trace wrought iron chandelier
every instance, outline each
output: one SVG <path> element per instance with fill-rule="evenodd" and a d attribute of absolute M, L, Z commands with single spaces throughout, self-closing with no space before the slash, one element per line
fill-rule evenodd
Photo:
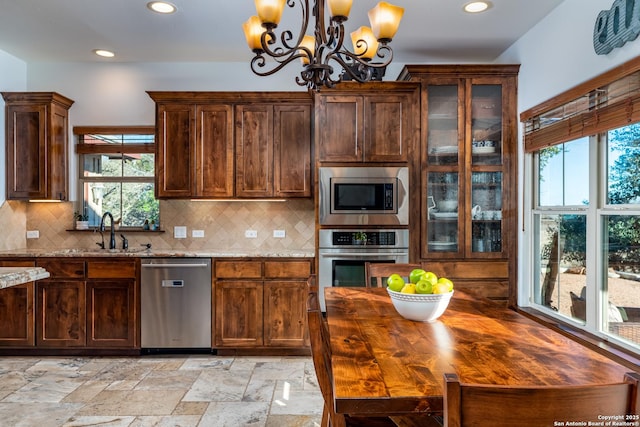
<path fill-rule="evenodd" d="M 389 45 L 398 28 L 405 9 L 382 1 L 368 12 L 371 27 L 361 27 L 350 34 L 353 46 L 353 52 L 344 47 L 345 32 L 344 23 L 348 18 L 353 0 L 313 0 L 312 10 L 309 0 L 298 0 L 302 12 L 302 24 L 297 37 L 291 30 L 284 30 L 278 38 L 275 31 L 280 21 L 285 4 L 292 8 L 296 7 L 296 0 L 255 0 L 258 16 L 253 16 L 242 25 L 248 45 L 255 55 L 251 61 L 251 70 L 259 76 L 268 76 L 277 72 L 294 60 L 300 59 L 304 68 L 296 79 L 298 85 L 317 90 L 324 86 L 330 88 L 342 80 L 354 80 L 361 82 L 380 80 L 387 65 L 393 60 L 393 52 Z M 325 26 L 326 13 L 325 4 L 328 8 L 329 25 Z M 309 28 L 311 14 L 315 19 L 315 26 Z M 334 65 L 340 66 L 343 70 L 339 74 L 335 72 Z M 267 61 L 267 57 L 271 57 L 274 61 Z M 306 34 L 313 30 L 313 35 Z M 375 57 L 378 61 L 372 62 Z"/>

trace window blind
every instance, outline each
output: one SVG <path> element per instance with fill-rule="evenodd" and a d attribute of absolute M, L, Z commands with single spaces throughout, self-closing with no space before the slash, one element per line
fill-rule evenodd
<path fill-rule="evenodd" d="M 640 56 L 608 72 L 570 90 L 521 114 L 521 120 L 524 125 L 524 146 L 526 152 L 531 152 L 579 138 L 592 135 L 640 121 Z"/>

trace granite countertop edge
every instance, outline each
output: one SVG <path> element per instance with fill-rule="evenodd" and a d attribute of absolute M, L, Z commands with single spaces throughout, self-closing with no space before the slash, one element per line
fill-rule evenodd
<path fill-rule="evenodd" d="M 315 257 L 314 251 L 301 249 L 285 250 L 229 250 L 207 249 L 191 251 L 185 250 L 157 249 L 145 250 L 136 249 L 130 250 L 57 249 L 16 249 L 18 250 L 0 251 L 0 257 L 139 257 L 143 258 L 154 257 L 185 257 L 218 258 L 276 258 L 280 257 L 285 258 L 311 258 Z"/>
<path fill-rule="evenodd" d="M 51 275 L 44 268 L 40 267 L 0 267 L 0 289 L 3 289 L 29 282 L 47 278 Z"/>

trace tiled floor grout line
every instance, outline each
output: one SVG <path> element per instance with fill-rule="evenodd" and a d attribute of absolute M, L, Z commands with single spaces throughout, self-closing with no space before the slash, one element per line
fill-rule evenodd
<path fill-rule="evenodd" d="M 322 396 L 313 377 L 312 359 L 308 357 L 244 357 L 226 358 L 209 355 L 138 358 L 62 357 L 50 358 L 6 357 L 0 358 L 0 427 L 79 427 L 83 426 L 136 427 L 158 426 L 199 427 L 251 426 L 262 427 L 315 427 L 319 425 L 322 406 Z M 281 404 L 273 403 L 279 398 L 286 381 L 292 389 L 288 399 Z"/>

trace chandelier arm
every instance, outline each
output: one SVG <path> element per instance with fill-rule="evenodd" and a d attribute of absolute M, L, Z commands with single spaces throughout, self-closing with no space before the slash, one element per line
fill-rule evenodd
<path fill-rule="evenodd" d="M 252 70 L 256 75 L 263 76 L 268 76 L 273 74 L 277 72 L 293 61 L 308 55 L 304 53 L 300 53 L 296 54 L 293 54 L 290 56 L 283 59 L 279 58 L 276 58 L 276 63 L 277 65 L 270 69 L 265 71 L 260 71 L 261 68 L 266 67 L 267 62 L 264 56 L 260 54 L 255 56 L 251 61 L 250 65 Z"/>

